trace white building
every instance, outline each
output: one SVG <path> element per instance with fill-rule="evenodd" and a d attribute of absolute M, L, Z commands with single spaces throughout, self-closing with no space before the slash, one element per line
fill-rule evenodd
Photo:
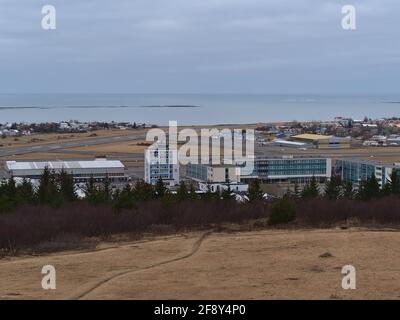
<path fill-rule="evenodd" d="M 198 182 L 199 188 L 200 191 L 205 192 L 209 191 L 212 192 L 222 191 L 230 189 L 232 192 L 237 193 L 243 193 L 248 191 L 248 184 L 244 183 L 237 182 L 231 183 L 223 183 L 213 182 L 215 183 L 210 182 L 206 183 L 207 182 Z"/>
<path fill-rule="evenodd" d="M 314 148 L 314 146 L 303 142 L 298 142 L 280 139 L 274 139 L 272 142 L 273 145 L 281 147 L 294 148 Z"/>
<path fill-rule="evenodd" d="M 7 161 L 5 164 L 5 177 L 25 178 L 34 180 L 39 179 L 46 167 L 58 174 L 62 170 L 73 176 L 76 183 L 88 181 L 92 176 L 97 182 L 103 181 L 107 176 L 111 183 L 123 183 L 127 181 L 127 177 L 125 174 L 125 166 L 118 160 L 97 159 L 90 161 L 52 161 L 30 162 L 25 162 Z"/>
<path fill-rule="evenodd" d="M 164 143 L 159 143 L 153 145 L 146 150 L 145 151 L 145 182 L 150 184 L 155 185 L 160 178 L 161 178 L 166 185 L 170 186 L 174 186 L 179 184 L 179 165 L 177 157 L 177 151 L 170 149 L 168 144 Z"/>
<path fill-rule="evenodd" d="M 241 168 L 237 166 L 233 165 L 217 165 L 195 164 L 189 163 L 186 167 L 186 176 L 194 181 L 198 183 L 199 190 L 204 191 L 210 190 L 211 192 L 215 192 L 229 189 L 233 192 L 247 192 L 248 188 L 248 184 L 241 182 Z"/>

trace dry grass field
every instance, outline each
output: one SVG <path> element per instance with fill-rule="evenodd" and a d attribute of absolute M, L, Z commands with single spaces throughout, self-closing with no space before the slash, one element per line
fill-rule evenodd
<path fill-rule="evenodd" d="M 130 135 L 135 134 L 139 135 L 145 133 L 148 129 L 132 129 L 128 130 L 112 129 L 106 130 L 104 129 L 91 132 L 81 133 L 68 133 L 64 134 L 56 133 L 49 133 L 37 134 L 29 136 L 15 137 L 7 137 L 3 139 L 0 139 L 0 144 L 7 148 L 12 147 L 16 147 L 42 145 L 49 143 L 65 142 L 91 138 L 95 138 L 108 137 Z"/>
<path fill-rule="evenodd" d="M 82 133 L 42 133 L 29 136 L 13 137 L 12 136 L 0 139 L 0 145 L 3 147 L 16 147 L 41 145 L 49 143 L 65 142 L 91 138 L 101 138 L 136 134 L 142 136 L 146 134 L 149 129 L 147 128 L 141 128 L 137 129 L 129 129 L 125 130 L 117 129 L 104 129 Z M 186 128 L 198 129 L 201 128 L 214 128 L 221 129 L 225 128 L 246 129 L 255 129 L 260 124 L 235 125 L 231 124 L 229 125 L 205 126 L 178 126 L 179 130 Z M 166 132 L 168 132 L 168 127 L 159 127 Z"/>
<path fill-rule="evenodd" d="M 0 160 L 7 161 L 21 161 L 44 160 L 54 161 L 59 160 L 63 160 L 86 159 L 93 159 L 95 156 L 95 154 L 91 155 L 92 154 L 75 154 L 71 153 L 53 152 L 34 152 L 30 153 L 10 156 L 0 156 Z"/>
<path fill-rule="evenodd" d="M 196 232 L 165 237 L 154 237 L 139 241 L 102 244 L 92 251 L 82 252 L 66 252 L 33 257 L 19 257 L 0 260 L 0 299 L 400 299 L 400 239 L 398 231 L 386 230 L 332 229 L 328 230 L 269 230 L 248 232 L 202 233 Z M 41 288 L 41 267 L 48 264 L 54 265 L 57 272 L 57 289 L 46 291 Z M 349 263 L 357 269 L 357 290 L 343 290 L 341 286 L 342 277 L 341 268 Z M 320 256 L 327 252 L 331 253 L 326 257 Z"/>

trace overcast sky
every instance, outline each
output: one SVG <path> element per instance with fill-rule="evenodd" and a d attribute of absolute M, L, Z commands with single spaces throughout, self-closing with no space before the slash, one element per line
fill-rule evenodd
<path fill-rule="evenodd" d="M 399 93 L 400 84 L 400 0 L 142 0 L 22 0 L 0 0 L 0 93 L 28 92 L 39 92 L 170 93 L 316 93 L 363 93 L 367 92 Z M 344 31 L 341 27 L 341 9 L 344 4 L 353 4 L 357 10 L 357 31 Z M 45 31 L 41 29 L 42 5 L 53 4 L 57 10 L 57 30 Z"/>

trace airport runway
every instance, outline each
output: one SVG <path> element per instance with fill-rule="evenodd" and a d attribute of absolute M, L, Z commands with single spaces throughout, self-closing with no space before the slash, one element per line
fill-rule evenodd
<path fill-rule="evenodd" d="M 373 147 L 369 148 L 334 150 L 318 150 L 314 149 L 306 150 L 301 150 L 290 148 L 284 148 L 273 146 L 259 146 L 255 145 L 255 152 L 257 157 L 262 158 L 288 156 L 316 157 L 343 158 L 371 158 L 378 157 L 380 158 L 391 157 L 389 158 L 398 157 L 400 161 L 400 146 L 398 151 L 391 148 L 386 151 L 381 149 L 376 151 Z M 10 156 L 33 153 L 40 153 L 55 152 L 86 155 L 93 155 L 93 151 L 85 151 L 71 150 L 71 148 L 90 146 L 105 144 L 139 140 L 145 139 L 145 134 L 134 134 L 108 137 L 97 137 L 82 139 L 74 141 L 69 141 L 30 145 L 20 147 L 8 148 L 0 148 L 0 156 Z M 109 153 L 107 156 L 123 159 L 143 160 L 143 155 L 131 153 L 119 152 L 117 153 Z"/>

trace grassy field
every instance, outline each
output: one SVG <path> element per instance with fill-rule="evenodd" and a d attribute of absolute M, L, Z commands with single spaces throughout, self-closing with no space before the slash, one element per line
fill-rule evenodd
<path fill-rule="evenodd" d="M 331 230 L 272 230 L 247 232 L 203 233 L 192 233 L 121 243 L 108 243 L 86 252 L 74 251 L 35 257 L 20 257 L 0 260 L 1 279 L 0 284 L 0 299 L 204 299 L 400 299 L 400 257 L 399 253 L 400 239 L 397 231 L 390 230 L 372 231 L 357 229 Z M 55 265 L 57 273 L 57 290 L 44 291 L 41 287 L 41 267 L 47 264 Z M 342 277 L 341 268 L 349 263 L 357 270 L 357 290 L 343 290 L 341 286 Z M 331 256 L 324 256 L 328 251 Z"/>
<path fill-rule="evenodd" d="M 143 135 L 150 129 L 146 128 L 145 129 L 139 128 L 141 129 L 129 129 L 125 130 L 117 129 L 105 129 L 83 133 L 47 133 L 35 134 L 30 136 L 12 137 L 0 138 L 0 146 L 5 147 L 19 147 L 29 145 L 40 145 L 48 143 L 52 143 L 74 141 L 81 139 L 93 138 L 108 137 L 130 135 L 134 134 Z M 259 124 L 237 125 L 230 124 L 232 125 L 224 125 L 214 126 L 218 129 L 227 128 L 233 128 L 238 129 L 245 128 L 252 129 L 256 128 Z M 200 126 L 199 126 L 179 126 L 179 130 L 186 128 L 200 129 Z M 166 132 L 168 131 L 168 127 L 159 127 Z M 201 126 L 203 128 L 211 128 L 211 126 Z"/>
<path fill-rule="evenodd" d="M 19 147 L 29 145 L 29 146 L 40 145 L 51 143 L 74 141 L 82 139 L 108 137 L 129 135 L 136 134 L 141 134 L 145 133 L 147 129 L 131 129 L 129 130 L 111 129 L 108 130 L 99 130 L 90 132 L 82 133 L 68 133 L 64 134 L 56 133 L 49 133 L 37 134 L 29 136 L 13 137 L 8 137 L 0 139 L 0 145 L 3 145 L 3 147 Z"/>
<path fill-rule="evenodd" d="M 55 161 L 58 160 L 63 160 L 86 159 L 93 159 L 95 155 L 85 154 L 79 154 L 55 152 L 41 153 L 43 152 L 32 152 L 32 153 L 10 156 L 3 156 L 5 157 L 0 156 L 0 160 L 7 161 L 21 161 L 44 160 L 42 159 Z"/>

